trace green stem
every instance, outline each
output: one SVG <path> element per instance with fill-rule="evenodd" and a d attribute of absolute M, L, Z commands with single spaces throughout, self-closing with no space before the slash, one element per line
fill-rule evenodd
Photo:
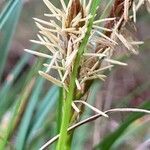
<path fill-rule="evenodd" d="M 68 145 L 66 143 L 67 135 L 67 128 L 68 128 L 71 115 L 71 106 L 73 98 L 75 86 L 76 71 L 74 68 L 74 71 L 73 71 L 71 80 L 69 88 L 69 92 L 67 93 L 67 97 L 64 103 L 63 110 L 63 114 L 61 127 L 60 132 L 60 136 L 57 147 L 57 150 L 62 150 L 62 148 L 66 150 L 70 148 L 66 146 Z"/>
<path fill-rule="evenodd" d="M 62 117 L 62 113 L 63 99 L 63 88 L 60 88 L 59 91 L 59 96 L 57 110 L 57 126 L 56 133 L 58 134 L 60 131 L 61 123 Z"/>
<path fill-rule="evenodd" d="M 57 150 L 70 150 L 71 148 L 71 142 L 69 140 L 68 133 L 67 135 L 67 130 L 69 126 L 71 116 L 72 116 L 71 110 L 72 104 L 71 106 L 73 99 L 74 101 L 75 84 L 75 79 L 77 78 L 78 74 L 78 70 L 80 65 L 80 61 L 81 59 L 88 42 L 92 28 L 93 23 L 96 12 L 96 9 L 99 4 L 100 0 L 94 0 L 92 3 L 91 10 L 91 14 L 93 17 L 89 20 L 89 24 L 88 25 L 86 34 L 79 48 L 77 56 L 75 60 L 75 62 L 73 70 L 71 74 L 70 83 L 66 97 L 63 108 L 63 113 L 61 127 L 60 131 L 60 135 L 57 146 Z"/>

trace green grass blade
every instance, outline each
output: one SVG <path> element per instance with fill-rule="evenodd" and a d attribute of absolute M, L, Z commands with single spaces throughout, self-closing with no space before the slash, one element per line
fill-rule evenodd
<path fill-rule="evenodd" d="M 10 121 L 9 125 L 5 132 L 5 136 L 4 134 L 1 141 L 0 139 L 0 150 L 1 150 L 5 149 L 6 143 L 8 143 L 9 138 L 14 134 L 15 130 L 19 125 L 21 118 L 21 114 L 24 112 L 25 106 L 28 100 L 29 95 L 31 92 L 32 86 L 30 89 L 29 86 L 35 78 L 37 74 L 37 72 L 41 67 L 41 65 L 43 61 L 41 59 L 40 61 L 36 61 L 36 62 L 31 69 L 31 70 L 26 77 L 25 80 L 23 87 L 21 90 L 22 90 L 21 94 L 20 94 L 18 99 L 20 99 L 16 101 L 18 102 L 14 101 L 14 109 L 13 113 L 12 118 Z M 0 110 L 1 112 L 1 108 Z"/>
<path fill-rule="evenodd" d="M 38 108 L 37 112 L 35 116 L 35 119 L 34 124 L 29 135 L 28 142 L 32 142 L 31 141 L 38 131 L 40 127 L 44 125 L 44 119 L 45 121 L 48 115 L 49 114 L 53 111 L 54 111 L 56 103 L 58 98 L 58 94 L 59 88 L 55 86 L 53 86 L 47 93 L 43 100 L 41 101 L 39 109 Z"/>
<path fill-rule="evenodd" d="M 15 8 L 16 6 L 17 8 L 18 3 L 20 3 L 21 2 L 22 3 L 20 0 L 12 0 L 8 1 L 3 11 L 1 12 L 0 17 L 0 30 L 1 30 L 9 19 L 9 18 L 12 14 Z"/>
<path fill-rule="evenodd" d="M 45 79 L 39 78 L 41 79 L 37 78 L 37 80 L 34 88 L 35 88 L 28 103 L 26 110 L 23 116 L 22 122 L 21 122 L 17 136 L 16 147 L 17 150 L 21 150 L 24 149 L 27 135 L 28 135 L 28 132 L 30 124 L 34 110 L 39 99 L 39 97 L 42 91 L 44 80 Z"/>
<path fill-rule="evenodd" d="M 37 121 L 39 117 L 42 113 L 45 108 L 46 108 L 47 104 L 50 104 L 50 107 L 53 103 L 52 102 L 56 100 L 53 100 L 53 96 L 56 97 L 54 96 L 58 97 L 58 89 L 60 89 L 56 86 L 52 86 L 48 91 L 44 98 L 43 99 L 39 104 L 39 106 L 37 110 L 37 112 L 35 116 L 35 118 Z"/>
<path fill-rule="evenodd" d="M 139 121 L 133 123 L 129 126 L 124 134 L 113 144 L 112 149 L 112 150 L 116 150 L 117 149 L 123 144 L 129 141 L 129 139 L 135 139 L 136 142 L 136 137 L 141 138 L 143 137 L 144 141 L 145 140 L 150 138 L 149 132 L 148 132 L 144 135 L 145 132 L 148 131 L 150 123 L 150 119 L 148 122 L 148 116 L 146 120 L 144 117 L 141 119 L 142 121 L 137 122 Z M 128 147 L 127 145 L 126 147 Z"/>
<path fill-rule="evenodd" d="M 112 133 L 107 136 L 101 141 L 99 145 L 97 145 L 95 149 L 104 150 L 110 150 L 113 145 L 126 130 L 129 125 L 139 118 L 140 118 L 146 114 L 142 113 L 131 113 L 129 117 L 126 119 L 124 121 L 116 131 Z M 139 108 L 146 109 L 150 110 L 150 100 L 147 101 Z"/>
<path fill-rule="evenodd" d="M 21 78 L 20 76 L 20 80 L 19 78 L 14 85 L 9 88 L 7 93 L 2 96 L 4 97 L 1 97 L 1 101 L 4 103 L 1 103 L 0 110 L 0 120 L 5 113 L 6 112 L 7 112 L 12 105 L 14 105 L 15 100 L 19 98 L 17 98 L 18 96 L 18 94 L 19 96 L 21 92 L 24 87 L 24 83 L 21 81 L 25 81 L 23 80 L 25 79 L 27 74 L 24 74 Z"/>
<path fill-rule="evenodd" d="M 0 97 L 2 97 L 4 98 L 0 100 L 0 107 L 4 107 L 4 106 L 7 102 L 5 97 L 7 96 L 9 91 L 12 86 L 14 80 L 16 80 L 16 79 L 23 69 L 24 67 L 27 63 L 30 57 L 27 53 L 26 55 L 22 56 L 22 57 L 19 61 L 15 66 L 13 70 L 12 70 L 8 76 L 8 77 L 5 81 L 1 88 L 0 93 Z"/>
<path fill-rule="evenodd" d="M 22 1 L 18 0 L 13 0 L 9 2 L 8 3 L 8 4 L 2 13 L 1 12 L 0 19 L 0 55 L 0 79 L 1 79 L 5 64 L 9 50 L 13 35 L 16 29 L 16 28 L 22 8 Z"/>
<path fill-rule="evenodd" d="M 22 93 L 21 96 L 20 96 L 15 104 L 15 105 L 12 111 L 12 116 L 10 121 L 8 125 L 8 128 L 6 128 L 5 135 L 4 134 L 1 140 L 0 138 L 0 150 L 4 150 L 6 146 L 8 143 L 9 138 L 11 137 L 15 129 L 15 127 L 18 122 L 18 117 L 21 117 L 19 116 L 20 112 L 18 111 L 20 111 L 19 107 L 20 107 L 22 102 L 27 101 L 28 98 L 32 90 L 31 89 L 33 88 L 34 82 L 33 84 L 29 83 L 31 84 L 27 84 L 25 88 L 24 88 Z"/>

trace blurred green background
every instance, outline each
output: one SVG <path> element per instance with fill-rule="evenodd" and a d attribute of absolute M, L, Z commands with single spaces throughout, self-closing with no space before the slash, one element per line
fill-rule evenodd
<path fill-rule="evenodd" d="M 26 48 L 35 50 L 39 49 L 44 52 L 46 48 L 30 43 L 29 39 L 36 39 L 36 35 L 38 30 L 34 23 L 32 17 L 44 18 L 43 14 L 49 12 L 42 0 L 0 0 L 0 150 L 10 149 L 21 150 L 37 150 L 48 140 L 57 134 L 58 113 L 59 105 L 59 88 L 46 81 L 38 75 L 38 70 L 44 69 L 42 65 L 45 60 L 35 57 L 25 53 L 24 50 Z M 138 56 L 131 55 L 123 60 L 128 63 L 127 67 L 117 67 L 110 72 L 106 81 L 104 82 L 96 81 L 91 88 L 88 101 L 100 110 L 106 110 L 111 108 L 124 107 L 142 107 L 150 110 L 150 49 L 149 51 L 150 43 L 150 17 L 144 5 L 143 5 L 137 14 L 137 31 L 136 35 L 139 40 L 142 40 L 146 43 L 140 47 Z M 93 122 L 78 128 L 75 132 L 72 148 L 74 150 L 89 150 L 93 149 L 112 150 L 148 150 L 147 144 L 150 146 L 150 116 L 139 113 L 114 113 L 108 120 L 100 118 Z M 101 15 L 109 0 L 101 1 L 101 5 L 97 15 Z M 81 119 L 87 118 L 93 114 L 90 110 L 86 109 Z M 60 3 L 55 0 L 49 0 L 56 6 L 60 7 Z M 49 149 L 54 149 L 55 145 L 54 143 Z M 123 50 L 121 47 L 119 51 Z"/>

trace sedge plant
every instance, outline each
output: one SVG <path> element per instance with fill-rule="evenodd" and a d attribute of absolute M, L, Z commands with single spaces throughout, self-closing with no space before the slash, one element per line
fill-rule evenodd
<path fill-rule="evenodd" d="M 62 100 L 63 105 L 62 105 L 60 133 L 58 135 L 41 147 L 41 150 L 46 148 L 50 144 L 58 139 L 56 150 L 70 150 L 71 148 L 72 138 L 75 128 L 101 116 L 108 118 L 108 114 L 112 112 L 125 111 L 141 112 L 150 113 L 148 110 L 128 108 L 121 108 L 113 109 L 103 112 L 87 103 L 87 99 L 90 87 L 95 79 L 99 79 L 105 81 L 106 76 L 105 71 L 112 69 L 116 65 L 126 66 L 126 63 L 112 59 L 114 53 L 117 53 L 116 47 L 122 43 L 129 53 L 138 54 L 138 46 L 144 42 L 138 41 L 132 36 L 128 34 L 124 34 L 124 29 L 126 29 L 126 25 L 136 21 L 136 4 L 134 0 L 115 0 L 111 10 L 106 18 L 97 19 L 96 12 L 98 15 L 98 8 L 101 3 L 101 0 L 70 0 L 66 6 L 65 0 L 60 0 L 63 9 L 56 8 L 49 0 L 43 0 L 50 11 L 49 15 L 48 13 L 43 15 L 51 19 L 48 21 L 42 19 L 34 18 L 36 24 L 40 31 L 37 35 L 38 40 L 31 40 L 31 42 L 46 46 L 50 53 L 39 52 L 27 49 L 25 51 L 44 58 L 51 59 L 50 63 L 43 64 L 47 71 L 39 71 L 40 75 L 56 85 L 62 88 Z M 79 121 L 85 106 L 90 108 L 97 113 L 97 115 L 80 122 Z M 57 74 L 51 76 L 51 70 L 55 70 Z"/>

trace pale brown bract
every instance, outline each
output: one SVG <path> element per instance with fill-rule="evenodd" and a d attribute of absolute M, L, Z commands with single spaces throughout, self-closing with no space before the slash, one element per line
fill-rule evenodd
<path fill-rule="evenodd" d="M 59 86 L 63 86 L 67 90 L 69 82 L 69 76 L 71 72 L 74 65 L 74 61 L 77 55 L 80 44 L 85 36 L 87 29 L 88 22 L 91 17 L 90 10 L 92 0 L 87 3 L 85 0 L 82 1 L 78 0 L 70 0 L 67 7 L 63 0 L 60 1 L 62 5 L 62 9 L 56 8 L 51 2 L 47 0 L 43 0 L 46 5 L 50 10 L 50 14 L 43 14 L 47 17 L 50 17 L 50 21 L 46 21 L 42 19 L 34 18 L 35 22 L 37 26 L 40 30 L 37 36 L 39 40 L 31 40 L 31 42 L 46 46 L 49 51 L 49 54 L 45 54 L 44 52 L 37 52 L 30 50 L 26 50 L 26 51 L 35 55 L 47 58 L 51 60 L 50 64 L 45 65 L 47 68 L 46 72 L 39 72 L 42 76 Z M 128 13 L 131 4 L 131 0 L 125 0 L 123 5 L 120 6 L 124 7 L 124 11 L 122 15 L 119 20 L 115 16 L 98 20 L 95 21 L 93 27 L 87 48 L 83 56 L 81 63 L 81 67 L 79 71 L 79 75 L 76 80 L 76 86 L 78 90 L 85 91 L 86 82 L 90 80 L 97 79 L 105 80 L 105 76 L 101 70 L 110 69 L 113 67 L 113 64 L 121 65 L 125 65 L 127 64 L 111 59 L 116 45 L 117 45 L 118 39 L 124 44 L 127 49 L 136 54 L 138 52 L 132 47 L 133 43 L 140 44 L 136 41 L 128 42 L 125 37 L 121 34 L 119 32 L 120 25 L 122 24 L 122 20 L 128 21 L 129 18 Z M 59 78 L 52 77 L 49 72 L 53 69 L 57 70 Z M 112 28 L 107 28 L 107 24 L 112 23 L 110 22 L 114 22 Z M 106 22 L 106 28 L 98 25 L 103 22 Z M 104 33 L 110 33 L 108 35 Z M 135 11 L 134 14 L 135 17 Z"/>

